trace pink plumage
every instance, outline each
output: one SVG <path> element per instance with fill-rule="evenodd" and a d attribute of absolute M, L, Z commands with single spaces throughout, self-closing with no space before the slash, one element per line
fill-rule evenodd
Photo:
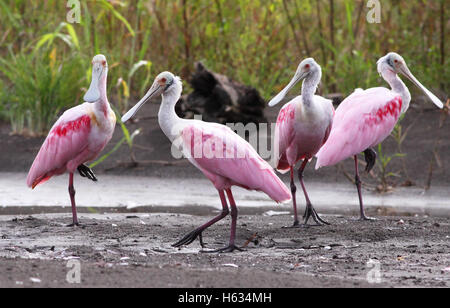
<path fill-rule="evenodd" d="M 91 120 L 89 116 L 81 114 L 73 119 L 67 112 L 55 124 L 50 131 L 39 152 L 34 161 L 27 178 L 27 186 L 34 188 L 38 185 L 43 183 L 55 175 L 59 175 L 68 171 L 73 173 L 76 168 L 87 160 L 85 156 L 90 153 L 86 150 L 88 147 L 88 136 L 91 129 Z"/>
<path fill-rule="evenodd" d="M 169 72 L 163 72 L 157 76 L 152 86 L 144 97 L 121 118 L 124 123 L 133 116 L 147 102 L 157 95 L 162 95 L 162 101 L 158 116 L 159 125 L 172 144 L 180 150 L 189 161 L 201 171 L 213 184 L 218 191 L 222 206 L 222 212 L 216 217 L 189 233 L 172 246 L 179 247 L 192 243 L 198 237 L 203 248 L 202 233 L 208 228 L 231 214 L 231 225 L 229 245 L 217 252 L 231 252 L 236 249 L 241 250 L 235 244 L 238 210 L 232 191 L 232 186 L 239 186 L 247 189 L 265 192 L 271 198 L 277 202 L 283 202 L 291 199 L 291 194 L 285 185 L 276 175 L 271 166 L 260 157 L 250 144 L 236 134 L 227 126 L 195 120 L 182 119 L 175 113 L 175 106 L 181 97 L 182 85 L 180 78 Z"/>
<path fill-rule="evenodd" d="M 330 135 L 327 141 L 316 155 L 317 157 L 316 169 L 321 167 L 334 165 L 347 158 L 363 152 L 367 149 L 375 146 L 387 138 L 394 128 L 401 114 L 402 106 L 402 100 L 401 96 L 385 88 L 380 87 L 378 88 L 373 88 L 363 91 L 361 90 L 357 91 L 344 100 L 336 110 L 333 127 Z"/>
<path fill-rule="evenodd" d="M 27 185 L 33 189 L 38 185 L 44 183 L 54 176 L 69 173 L 69 191 L 72 207 L 73 225 L 78 225 L 75 198 L 75 190 L 73 186 L 73 174 L 77 169 L 82 176 L 97 181 L 93 171 L 83 164 L 96 158 L 110 140 L 114 131 L 116 120 L 115 114 L 110 107 L 106 94 L 107 73 L 108 69 L 106 59 L 103 55 L 97 55 L 93 60 L 92 81 L 89 89 L 84 98 L 87 102 L 68 110 L 59 118 L 50 131 L 34 161 L 27 176 Z"/>
<path fill-rule="evenodd" d="M 398 74 L 402 74 L 426 94 L 431 101 L 439 108 L 443 108 L 443 103 L 419 82 L 410 71 L 401 55 L 391 52 L 377 61 L 378 71 L 385 81 L 391 86 L 391 90 L 379 87 L 366 90 L 357 89 L 354 93 L 344 100 L 337 109 L 332 131 L 326 143 L 317 154 L 317 161 L 316 168 L 334 165 L 343 160 L 352 156 L 355 163 L 355 183 L 357 187 L 360 206 L 360 220 L 370 220 L 365 214 L 358 168 L 358 154 L 364 152 L 366 163 L 366 171 L 370 172 L 375 164 L 377 154 L 372 148 L 379 144 L 391 134 L 401 114 L 407 112 L 411 99 L 411 94 L 403 81 L 399 78 Z"/>
<path fill-rule="evenodd" d="M 302 163 L 298 171 L 299 180 L 305 197 L 306 207 L 304 218 L 304 226 L 312 216 L 317 224 L 329 224 L 321 219 L 315 210 L 309 198 L 303 179 L 303 174 L 307 164 L 311 159 L 320 149 L 327 139 L 333 126 L 334 108 L 331 100 L 329 100 L 315 94 L 321 79 L 322 73 L 320 65 L 313 58 L 309 58 L 304 60 L 300 63 L 294 76 L 290 83 L 276 96 L 269 102 L 269 106 L 274 106 L 282 101 L 286 95 L 300 80 L 304 80 L 302 86 L 302 94 L 296 97 L 282 107 L 278 115 L 275 132 L 274 145 L 274 165 L 278 171 L 285 173 L 290 171 L 291 187 L 291 192 L 293 201 L 294 219 L 294 223 L 293 227 L 299 227 L 296 196 L 297 189 L 295 185 L 294 176 L 294 167 L 301 159 Z"/>
<path fill-rule="evenodd" d="M 296 165 L 298 161 L 306 159 L 309 160 L 315 155 L 327 140 L 330 133 L 333 122 L 334 108 L 331 102 L 319 96 L 314 96 L 315 103 L 318 110 L 315 121 L 307 121 L 311 116 L 307 114 L 301 104 L 302 96 L 299 96 L 283 106 L 278 116 L 275 134 L 275 151 L 274 155 L 276 169 L 283 173 L 290 171 L 291 167 Z"/>
<path fill-rule="evenodd" d="M 260 157 L 251 145 L 233 132 L 226 126 L 198 121 L 193 122 L 195 123 L 184 128 L 182 132 L 184 150 L 188 149 L 190 152 L 189 160 L 204 173 L 206 177 L 210 180 L 218 190 L 225 190 L 230 188 L 235 185 L 251 190 L 255 190 L 264 192 L 270 196 L 274 201 L 279 202 L 289 201 L 292 198 L 290 192 L 281 180 L 276 175 L 270 165 Z"/>

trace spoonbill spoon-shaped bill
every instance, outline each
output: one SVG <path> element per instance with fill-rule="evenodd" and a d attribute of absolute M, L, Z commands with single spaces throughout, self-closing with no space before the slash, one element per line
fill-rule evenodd
<path fill-rule="evenodd" d="M 329 136 L 333 121 L 334 112 L 334 108 L 331 101 L 319 96 L 314 95 L 321 78 L 321 68 L 314 59 L 308 58 L 301 62 L 291 82 L 276 96 L 269 102 L 269 106 L 274 106 L 283 100 L 287 94 L 299 81 L 303 80 L 302 91 L 302 95 L 298 96 L 283 106 L 278 116 L 276 125 L 274 146 L 275 150 L 274 152 L 275 166 L 281 172 L 286 172 L 290 171 L 291 185 L 291 191 L 293 199 L 294 219 L 294 227 L 300 226 L 297 213 L 296 194 L 297 189 L 294 182 L 294 168 L 298 161 L 302 160 L 302 164 L 298 171 L 298 175 L 306 201 L 306 210 L 304 216 L 304 225 L 307 225 L 308 221 L 311 216 L 317 224 L 328 224 L 319 217 L 312 205 L 305 187 L 303 180 L 303 173 L 306 166 L 310 159 L 318 152 Z"/>
<path fill-rule="evenodd" d="M 58 119 L 51 129 L 32 165 L 27 178 L 27 185 L 32 188 L 44 183 L 54 176 L 69 173 L 69 191 L 72 207 L 73 225 L 78 225 L 75 197 L 75 190 L 73 185 L 74 173 L 77 169 L 82 177 L 86 177 L 94 181 L 98 181 L 91 169 L 83 164 L 96 158 L 110 140 L 113 134 L 116 122 L 116 117 L 109 104 L 107 97 L 106 90 L 108 67 L 105 56 L 99 54 L 92 59 L 92 82 L 84 98 L 86 102 L 68 110 Z"/>
<path fill-rule="evenodd" d="M 379 72 L 392 89 L 380 87 L 356 91 L 344 100 L 337 109 L 334 120 L 333 128 L 327 142 L 317 154 L 317 161 L 316 168 L 334 165 L 347 158 L 354 157 L 356 173 L 355 177 L 360 203 L 360 220 L 368 220 L 365 214 L 361 191 L 361 182 L 358 170 L 357 155 L 364 151 L 367 164 L 366 171 L 370 172 L 376 162 L 376 153 L 372 148 L 379 144 L 391 134 L 401 114 L 407 112 L 411 99 L 411 93 L 397 74 L 402 74 L 426 94 L 433 103 L 439 108 L 443 108 L 443 103 L 417 80 L 410 71 L 402 57 L 395 53 L 389 53 L 377 62 Z"/>
<path fill-rule="evenodd" d="M 129 119 L 147 102 L 153 97 L 162 95 L 162 103 L 158 115 L 159 125 L 169 140 L 181 150 L 185 157 L 207 177 L 218 191 L 222 206 L 221 214 L 188 234 L 172 246 L 177 247 L 190 244 L 198 237 L 203 248 L 202 235 L 203 231 L 225 217 L 230 213 L 227 201 L 227 197 L 230 204 L 232 221 L 229 246 L 217 252 L 231 252 L 238 249 L 235 244 L 236 225 L 238 212 L 236 204 L 231 190 L 232 186 L 239 186 L 249 190 L 255 190 L 264 192 L 276 202 L 285 202 L 291 199 L 290 191 L 277 176 L 271 166 L 258 155 L 251 145 L 226 126 L 214 123 L 209 123 L 197 120 L 188 120 L 179 118 L 175 111 L 175 106 L 182 94 L 182 84 L 180 79 L 169 72 L 164 72 L 157 76 L 154 83 L 146 95 L 128 112 L 121 118 L 124 122 Z M 201 149 L 199 154 L 196 150 Z"/>

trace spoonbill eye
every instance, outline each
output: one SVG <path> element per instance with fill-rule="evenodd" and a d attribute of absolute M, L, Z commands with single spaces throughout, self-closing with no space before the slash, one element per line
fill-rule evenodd
<path fill-rule="evenodd" d="M 161 77 L 160 82 L 165 84 L 167 80 L 166 78 L 162 78 Z"/>
<path fill-rule="evenodd" d="M 106 61 L 104 59 L 102 62 L 103 67 L 104 66 L 106 65 Z"/>
<path fill-rule="evenodd" d="M 310 67 L 309 63 L 308 65 L 307 63 L 304 67 L 306 68 L 304 69 L 309 69 Z"/>

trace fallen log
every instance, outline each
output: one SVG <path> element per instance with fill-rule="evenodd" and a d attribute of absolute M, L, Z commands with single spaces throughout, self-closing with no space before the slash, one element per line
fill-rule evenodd
<path fill-rule="evenodd" d="M 252 123 L 262 123 L 267 122 L 264 112 L 266 103 L 255 88 L 241 84 L 223 75 L 212 72 L 205 68 L 201 62 L 196 62 L 196 70 L 189 82 L 193 89 L 192 93 L 182 96 L 177 105 L 176 111 L 179 116 L 185 118 L 192 118 L 196 115 L 202 115 L 202 120 L 210 122 L 215 122 L 224 124 L 229 123 L 241 123 L 245 124 Z"/>

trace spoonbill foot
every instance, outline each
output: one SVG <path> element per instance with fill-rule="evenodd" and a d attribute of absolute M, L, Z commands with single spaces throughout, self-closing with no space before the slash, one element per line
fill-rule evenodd
<path fill-rule="evenodd" d="M 305 214 L 304 217 L 305 217 L 304 226 L 307 226 L 309 218 L 310 218 L 311 216 L 318 226 L 326 225 L 330 225 L 331 224 L 327 222 L 320 218 L 320 217 L 315 210 L 311 204 L 308 204 L 306 208 Z"/>
<path fill-rule="evenodd" d="M 201 232 L 198 236 L 199 240 L 199 242 L 202 248 L 205 248 L 206 245 L 205 244 L 203 241 L 203 237 Z"/>
<path fill-rule="evenodd" d="M 288 229 L 301 228 L 302 226 L 297 219 L 296 222 L 295 220 L 292 226 L 283 226 L 282 229 Z"/>
<path fill-rule="evenodd" d="M 377 154 L 374 150 L 369 148 L 370 149 L 365 150 L 364 153 L 365 160 L 367 164 L 365 170 L 368 174 L 371 171 L 374 166 L 376 162 Z"/>
<path fill-rule="evenodd" d="M 243 249 L 238 247 L 233 244 L 224 248 L 210 251 L 202 251 L 200 252 L 207 253 L 231 253 L 235 251 L 236 250 L 241 252 L 245 251 Z"/>
<path fill-rule="evenodd" d="M 357 220 L 360 221 L 370 221 L 374 222 L 372 221 L 377 221 L 377 219 L 375 218 L 368 217 L 364 214 Z"/>
<path fill-rule="evenodd" d="M 83 177 L 87 178 L 95 182 L 99 181 L 98 180 L 93 172 L 90 168 L 83 164 L 79 166 L 78 165 L 77 171 L 78 169 L 79 174 Z"/>
<path fill-rule="evenodd" d="M 176 243 L 171 246 L 177 248 L 178 248 L 184 245 L 188 245 L 195 241 L 197 237 L 199 237 L 201 246 L 203 247 L 204 245 L 202 237 L 202 232 L 205 230 L 201 229 L 196 229 L 189 233 Z"/>

